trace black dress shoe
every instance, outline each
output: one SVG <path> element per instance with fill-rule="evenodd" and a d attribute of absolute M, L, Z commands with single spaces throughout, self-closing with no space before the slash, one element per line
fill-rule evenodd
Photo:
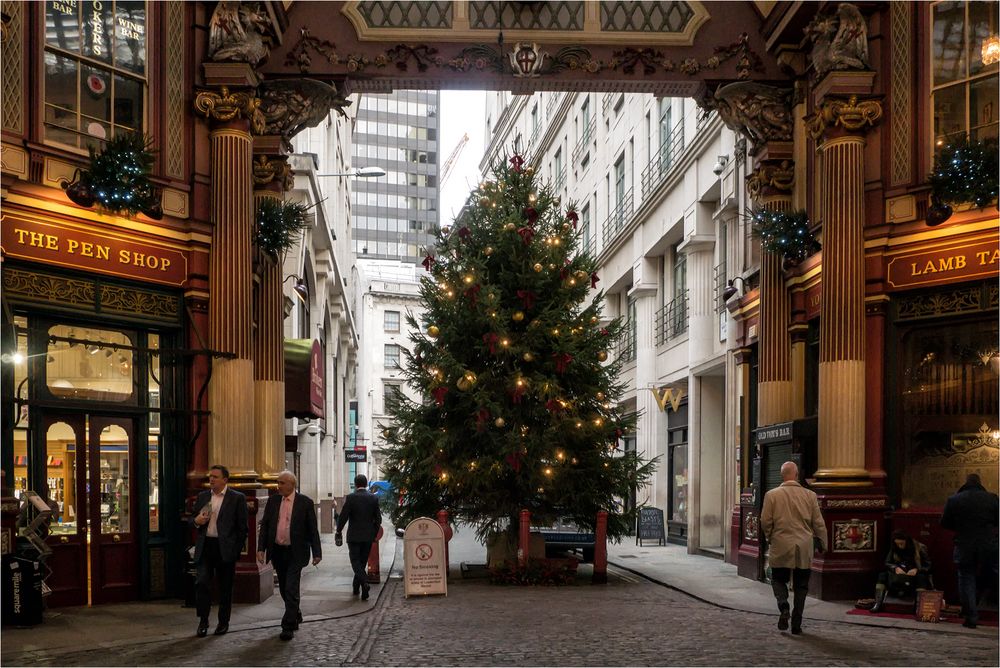
<path fill-rule="evenodd" d="M 357 596 L 358 596 L 360 592 L 359 588 L 356 587 L 352 589 L 352 595 Z"/>
<path fill-rule="evenodd" d="M 206 637 L 208 630 L 208 620 L 200 620 L 196 633 L 197 637 Z"/>
<path fill-rule="evenodd" d="M 295 633 L 290 629 L 283 629 L 278 637 L 283 641 L 287 641 L 293 639 Z"/>
<path fill-rule="evenodd" d="M 802 635 L 803 632 L 801 627 L 799 626 L 793 626 L 791 629 L 791 634 L 796 635 Z"/>
<path fill-rule="evenodd" d="M 967 620 L 965 620 L 962 625 L 967 628 L 973 629 L 977 629 L 977 624 L 978 623 Z"/>
<path fill-rule="evenodd" d="M 229 628 L 229 623 L 219 623 L 214 632 L 214 635 L 219 636 L 224 635 L 228 632 Z"/>
<path fill-rule="evenodd" d="M 368 600 L 370 596 L 370 587 L 366 586 L 362 588 L 361 599 L 362 600 Z"/>
<path fill-rule="evenodd" d="M 777 628 L 783 631 L 789 629 L 789 622 L 790 614 L 788 610 L 781 610 L 777 624 Z"/>

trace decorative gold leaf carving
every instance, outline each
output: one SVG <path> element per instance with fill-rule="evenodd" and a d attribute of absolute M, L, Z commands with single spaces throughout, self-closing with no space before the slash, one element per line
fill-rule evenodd
<path fill-rule="evenodd" d="M 195 98 L 194 105 L 195 110 L 207 118 L 222 122 L 227 122 L 239 117 L 249 120 L 254 133 L 263 134 L 265 127 L 265 120 L 260 108 L 261 101 L 251 93 L 240 91 L 230 92 L 227 86 L 222 86 L 219 92 L 211 91 L 200 91 Z"/>
<path fill-rule="evenodd" d="M 851 96 L 849 100 L 835 99 L 826 100 L 814 114 L 807 118 L 807 125 L 811 135 L 815 139 L 819 139 L 830 129 L 838 127 L 851 131 L 857 131 L 867 127 L 874 127 L 882 117 L 882 104 L 877 100 L 870 99 L 859 101 L 857 96 Z"/>

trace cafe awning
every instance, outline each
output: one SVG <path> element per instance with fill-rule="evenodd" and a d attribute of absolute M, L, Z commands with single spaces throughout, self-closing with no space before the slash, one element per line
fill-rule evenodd
<path fill-rule="evenodd" d="M 318 340 L 306 339 L 284 339 L 285 392 L 285 418 L 324 418 L 325 380 L 322 348 Z"/>

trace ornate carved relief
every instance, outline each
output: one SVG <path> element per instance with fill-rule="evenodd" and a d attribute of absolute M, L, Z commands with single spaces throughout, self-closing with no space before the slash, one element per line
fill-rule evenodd
<path fill-rule="evenodd" d="M 251 93 L 239 91 L 230 93 L 228 87 L 222 86 L 219 92 L 211 91 L 202 91 L 197 94 L 194 103 L 195 110 L 210 119 L 222 122 L 227 122 L 239 117 L 250 120 L 252 130 L 257 134 L 263 134 L 265 130 L 265 120 L 260 108 L 262 102 Z"/>
<path fill-rule="evenodd" d="M 911 16 L 912 6 L 908 2 L 890 4 L 890 49 L 891 57 L 890 90 L 892 104 L 891 169 L 891 185 L 899 185 L 909 182 L 911 175 L 912 137 L 912 97 L 914 90 L 911 84 L 913 69 L 911 58 L 912 29 L 911 24 Z"/>
<path fill-rule="evenodd" d="M 253 173 L 254 185 L 258 187 L 264 186 L 271 183 L 276 179 L 280 181 L 284 191 L 291 190 L 294 185 L 294 174 L 286 159 L 270 159 L 264 155 L 259 155 L 256 159 L 253 165 Z"/>
<path fill-rule="evenodd" d="M 244 62 L 255 66 L 267 58 L 272 40 L 266 13 L 259 10 L 257 4 L 244 4 L 237 0 L 221 0 L 216 6 L 210 21 L 209 44 L 208 57 L 215 62 Z"/>
<path fill-rule="evenodd" d="M 4 18 L 2 25 L 2 39 L 0 49 L 2 64 L 2 125 L 4 129 L 20 134 L 24 132 L 23 103 L 23 92 L 25 88 L 23 77 L 23 42 L 22 37 L 24 9 L 30 5 L 25 2 L 4 1 L 1 6 Z"/>
<path fill-rule="evenodd" d="M 874 498 L 855 498 L 851 499 L 829 499 L 825 501 L 824 506 L 831 509 L 873 509 L 882 508 L 886 505 L 884 499 Z"/>
<path fill-rule="evenodd" d="M 792 162 L 785 160 L 778 164 L 761 164 L 753 170 L 746 180 L 747 193 L 752 199 L 757 200 L 767 193 L 768 189 L 785 193 L 791 193 L 794 182 L 794 166 Z"/>
<path fill-rule="evenodd" d="M 757 541 L 759 538 L 759 518 L 754 514 L 747 514 L 744 519 L 744 539 L 750 541 Z"/>
<path fill-rule="evenodd" d="M 867 37 L 867 30 L 864 18 L 856 6 L 846 3 L 841 3 L 835 14 L 819 14 L 805 30 L 806 35 L 813 40 L 811 59 L 818 79 L 828 72 L 836 70 L 870 70 Z"/>
<path fill-rule="evenodd" d="M 288 139 L 307 127 L 315 127 L 327 117 L 332 108 L 343 116 L 345 107 L 352 104 L 347 98 L 339 93 L 335 87 L 312 79 L 303 78 L 297 79 L 264 81 L 259 85 L 260 107 L 265 123 L 265 134 L 280 135 Z"/>
<path fill-rule="evenodd" d="M 111 311 L 127 314 L 164 319 L 177 319 L 179 311 L 179 299 L 175 296 L 149 292 L 107 285 L 100 285 L 100 304 L 102 312 Z"/>
<path fill-rule="evenodd" d="M 857 96 L 851 96 L 849 100 L 835 99 L 826 99 L 816 112 L 806 119 L 809 130 L 814 139 L 819 139 L 830 129 L 837 127 L 850 131 L 857 131 L 867 127 L 872 127 L 879 122 L 882 117 L 882 106 L 880 102 L 872 99 L 859 101 Z"/>
<path fill-rule="evenodd" d="M 719 87 L 714 94 L 701 100 L 701 105 L 710 109 L 715 109 L 729 128 L 750 140 L 753 153 L 768 141 L 791 141 L 793 125 L 793 119 L 791 114 L 793 90 L 775 87 L 748 81 L 741 81 Z"/>
<path fill-rule="evenodd" d="M 3 287 L 7 297 L 21 298 L 31 301 L 40 301 L 73 306 L 94 306 L 96 293 L 94 284 L 89 281 L 44 275 L 5 266 L 3 272 Z"/>
<path fill-rule="evenodd" d="M 899 301 L 898 314 L 899 319 L 906 319 L 932 316 L 953 315 L 977 312 L 983 310 L 983 296 L 981 286 L 959 289 L 929 294 L 920 294 L 904 298 Z"/>
<path fill-rule="evenodd" d="M 166 90 L 165 121 L 164 167 L 167 175 L 178 178 L 184 178 L 184 140 L 185 136 L 183 131 L 185 98 L 184 61 L 185 51 L 184 38 L 185 26 L 184 22 L 185 10 L 184 3 L 165 3 L 165 63 L 166 69 L 165 86 Z"/>
<path fill-rule="evenodd" d="M 833 547 L 832 552 L 874 552 L 876 544 L 876 524 L 874 520 L 852 520 L 848 521 L 832 521 Z"/>

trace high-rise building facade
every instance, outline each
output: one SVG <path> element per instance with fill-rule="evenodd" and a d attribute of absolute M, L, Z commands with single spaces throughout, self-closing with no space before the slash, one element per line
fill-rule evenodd
<path fill-rule="evenodd" d="M 438 211 L 440 91 L 400 90 L 390 94 L 366 94 L 359 97 L 352 156 L 354 167 L 382 167 L 387 176 L 374 179 L 358 179 L 354 184 L 352 199 L 352 244 L 358 258 L 420 262 L 428 246 L 432 245 L 438 224 Z"/>

